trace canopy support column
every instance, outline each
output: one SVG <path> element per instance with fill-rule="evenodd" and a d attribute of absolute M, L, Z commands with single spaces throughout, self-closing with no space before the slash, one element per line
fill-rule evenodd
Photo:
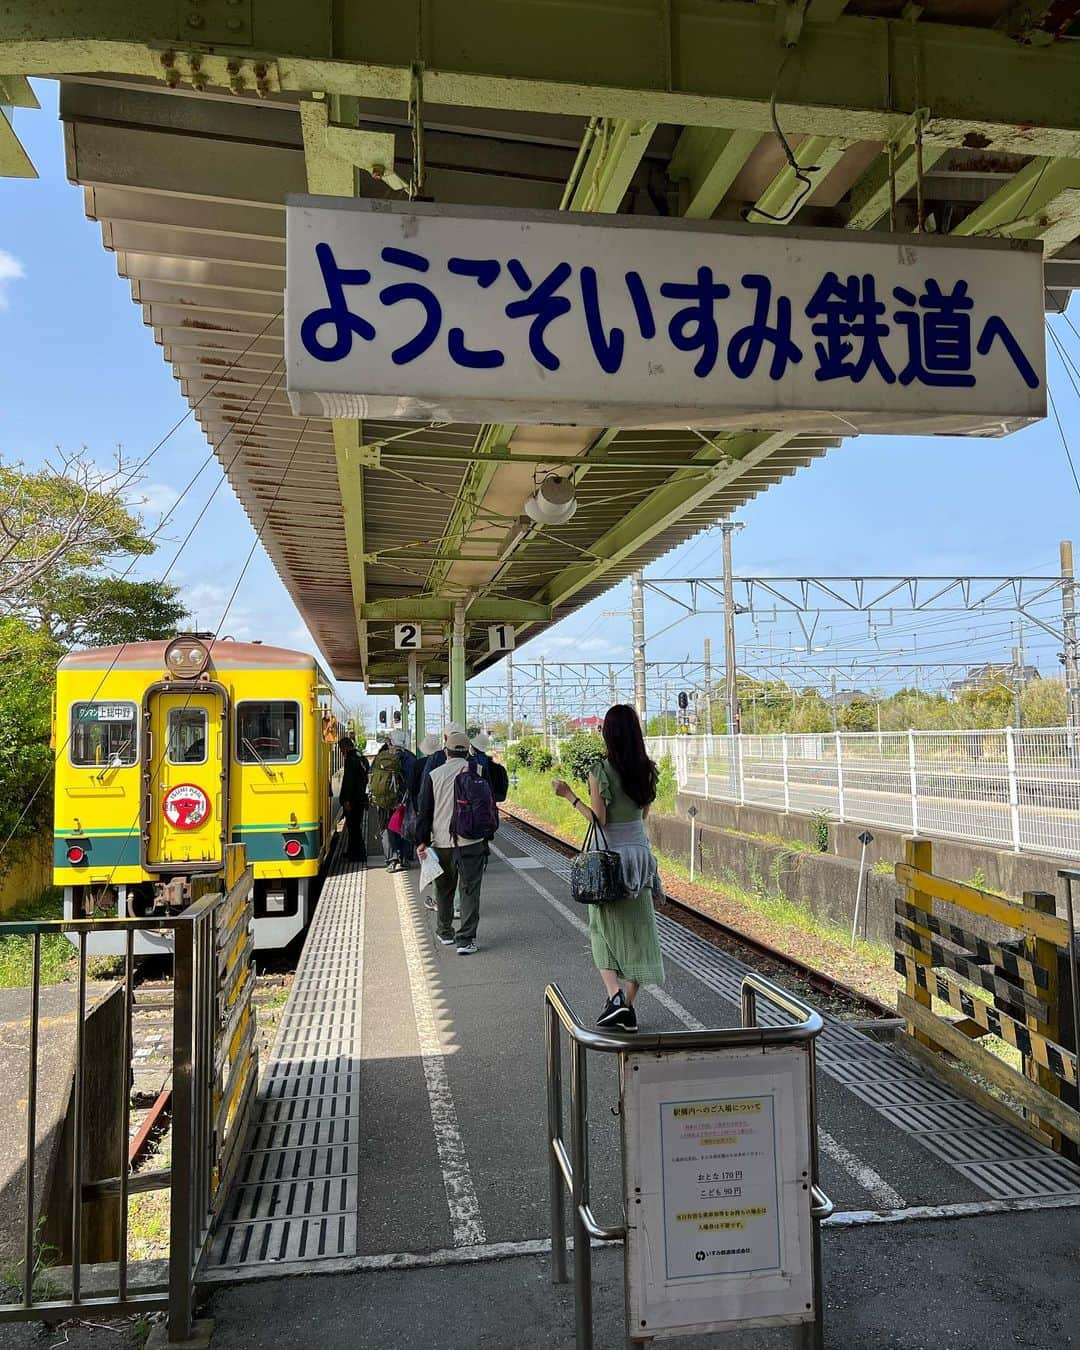
<path fill-rule="evenodd" d="M 465 606 L 459 602 L 454 605 L 452 637 L 450 659 L 450 714 L 452 720 L 464 726 L 466 721 L 465 656 Z"/>

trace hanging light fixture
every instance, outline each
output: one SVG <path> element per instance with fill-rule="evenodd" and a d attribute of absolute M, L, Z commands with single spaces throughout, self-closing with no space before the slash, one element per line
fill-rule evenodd
<path fill-rule="evenodd" d="M 573 479 L 550 473 L 540 481 L 532 495 L 527 498 L 524 504 L 524 512 L 535 522 L 542 525 L 554 525 L 563 524 L 570 520 L 576 512 L 577 504 Z"/>

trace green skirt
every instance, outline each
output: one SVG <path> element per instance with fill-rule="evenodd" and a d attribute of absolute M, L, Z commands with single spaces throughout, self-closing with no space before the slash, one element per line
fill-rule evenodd
<path fill-rule="evenodd" d="M 664 966 L 657 933 L 655 912 L 651 887 L 646 886 L 637 895 L 607 904 L 589 906 L 589 924 L 593 959 L 597 969 L 613 969 L 620 978 L 642 984 L 648 983 L 659 984 L 664 981 Z"/>

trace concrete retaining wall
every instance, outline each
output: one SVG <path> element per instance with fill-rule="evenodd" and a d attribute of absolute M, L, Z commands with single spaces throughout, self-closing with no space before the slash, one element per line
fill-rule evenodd
<path fill-rule="evenodd" d="M 763 896 L 779 895 L 807 910 L 823 921 L 850 931 L 854 913 L 859 871 L 857 862 L 839 856 L 795 850 L 703 823 L 697 817 L 695 874 Z M 858 929 L 872 940 L 892 944 L 895 900 L 901 890 L 892 878 L 867 872 L 865 924 L 861 919 Z M 684 816 L 650 815 L 649 832 L 655 849 L 689 866 L 690 821 Z"/>
<path fill-rule="evenodd" d="M 42 836 L 12 846 L 14 861 L 8 864 L 6 858 L 4 867 L 0 872 L 0 914 L 5 914 L 33 899 L 52 884 L 52 843 L 50 838 Z"/>
<path fill-rule="evenodd" d="M 1035 854 L 1010 852 L 935 836 L 925 836 L 934 839 L 934 870 L 937 874 L 1018 898 L 1026 891 L 1054 892 L 1061 902 L 1063 891 L 1057 873 L 1059 868 L 1076 865 L 1075 860 L 1064 860 Z M 684 818 L 690 805 L 697 806 L 699 823 L 750 834 L 778 835 L 783 839 L 816 844 L 816 826 L 812 817 L 794 812 L 785 813 L 765 807 L 743 806 L 680 793 L 677 800 L 679 817 Z M 830 821 L 828 857 L 858 861 L 861 848 L 858 837 L 868 828 L 874 839 L 868 850 L 868 866 L 881 859 L 893 864 L 903 860 L 905 834 L 882 827 Z M 873 880 L 888 880 L 873 874 Z"/>

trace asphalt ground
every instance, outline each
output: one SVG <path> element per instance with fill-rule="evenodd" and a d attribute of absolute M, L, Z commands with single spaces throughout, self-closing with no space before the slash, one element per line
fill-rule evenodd
<path fill-rule="evenodd" d="M 567 885 L 547 868 L 512 866 L 514 860 L 532 863 L 514 843 L 516 831 L 502 830 L 483 884 L 478 955 L 464 958 L 434 942 L 433 916 L 419 904 L 416 870 L 392 876 L 375 867 L 368 875 L 364 964 L 358 1249 L 360 1255 L 438 1250 L 455 1246 L 455 1232 L 420 1048 L 403 932 L 413 931 L 456 1117 L 457 1138 L 471 1177 L 485 1242 L 517 1242 L 549 1237 L 545 1085 L 542 1002 L 545 984 L 556 980 L 585 1021 L 592 1022 L 605 998 L 584 934 L 573 925 L 583 912 L 570 901 Z M 967 1202 L 986 1198 L 971 1183 L 823 1072 L 819 1074 L 819 1124 L 838 1145 L 846 1165 L 822 1153 L 821 1184 L 840 1210 L 860 1210 Z M 618 1221 L 621 1191 L 615 1057 L 591 1056 L 589 1071 L 593 1209 L 604 1223 Z M 671 1002 L 705 1026 L 736 1026 L 738 1009 L 669 959 L 662 1003 L 643 990 L 638 1005 L 642 1029 L 675 1030 L 685 1026 Z"/>
<path fill-rule="evenodd" d="M 1053 1350 L 1080 1344 L 1080 1210 L 824 1230 L 825 1344 L 828 1350 Z M 573 1286 L 552 1286 L 546 1258 L 525 1257 L 473 1264 L 248 1283 L 218 1291 L 206 1309 L 214 1319 L 213 1350 L 275 1350 L 284 1345 L 318 1346 L 320 1350 L 354 1350 L 358 1345 L 400 1350 L 432 1345 L 442 1350 L 572 1350 L 574 1343 Z M 593 1252 L 595 1350 L 623 1350 L 622 1254 L 617 1248 Z M 794 1344 L 791 1329 L 748 1330 L 682 1338 L 670 1343 L 689 1350 L 774 1350 Z"/>

